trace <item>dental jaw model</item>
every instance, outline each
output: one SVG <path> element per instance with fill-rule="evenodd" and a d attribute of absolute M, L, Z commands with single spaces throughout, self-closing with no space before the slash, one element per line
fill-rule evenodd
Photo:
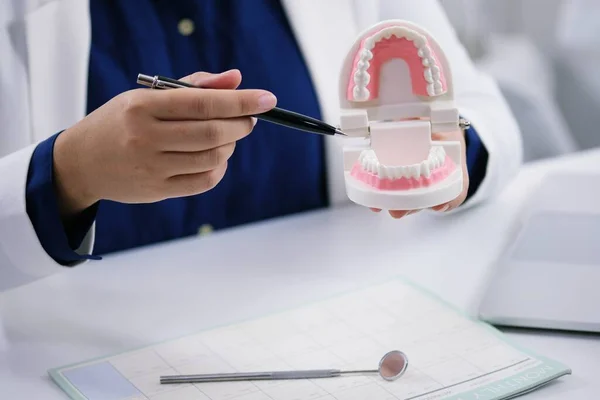
<path fill-rule="evenodd" d="M 410 210 L 432 207 L 452 200 L 462 192 L 461 147 L 459 142 L 433 141 L 432 134 L 459 130 L 459 116 L 453 100 L 452 76 L 446 57 L 435 40 L 423 29 L 407 21 L 392 20 L 379 23 L 360 35 L 346 57 L 340 76 L 340 127 L 349 137 L 364 138 L 359 144 L 346 146 L 344 150 L 344 171 L 347 196 L 354 202 L 367 207 L 391 210 Z"/>

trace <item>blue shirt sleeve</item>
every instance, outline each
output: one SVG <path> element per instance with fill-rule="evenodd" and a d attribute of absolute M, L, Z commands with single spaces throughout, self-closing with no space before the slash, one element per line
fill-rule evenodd
<path fill-rule="evenodd" d="M 69 265 L 75 262 L 86 259 L 101 259 L 92 255 L 80 255 L 75 251 L 81 244 L 86 234 L 92 226 L 96 216 L 97 204 L 91 207 L 66 222 L 61 219 L 54 183 L 53 152 L 55 142 L 59 132 L 39 144 L 34 151 L 30 162 L 26 185 L 26 210 L 43 249 L 58 263 L 64 265 Z"/>
<path fill-rule="evenodd" d="M 479 187 L 485 177 L 488 163 L 488 152 L 481 140 L 476 130 L 472 125 L 469 128 L 465 130 L 466 154 L 466 160 L 469 177 L 469 186 L 465 202 L 472 197 Z"/>

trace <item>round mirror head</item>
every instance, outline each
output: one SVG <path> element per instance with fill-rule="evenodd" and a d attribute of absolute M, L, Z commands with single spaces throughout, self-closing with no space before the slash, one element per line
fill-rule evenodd
<path fill-rule="evenodd" d="M 408 366 L 408 359 L 406 355 L 400 351 L 394 350 L 384 355 L 381 360 L 379 366 L 379 373 L 382 378 L 389 381 L 393 381 L 403 375 L 406 370 Z"/>

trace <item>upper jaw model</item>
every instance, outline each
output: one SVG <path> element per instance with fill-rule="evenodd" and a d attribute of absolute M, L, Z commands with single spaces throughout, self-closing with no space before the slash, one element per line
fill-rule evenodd
<path fill-rule="evenodd" d="M 432 141 L 432 134 L 459 130 L 459 114 L 454 104 L 451 72 L 445 55 L 431 35 L 415 24 L 398 19 L 379 23 L 361 34 L 346 56 L 340 76 L 340 128 L 349 136 L 366 138 L 370 143 L 344 147 L 344 170 L 347 195 L 354 202 L 367 207 L 394 210 L 408 210 L 426 208 L 445 203 L 457 197 L 463 191 L 460 142 Z"/>

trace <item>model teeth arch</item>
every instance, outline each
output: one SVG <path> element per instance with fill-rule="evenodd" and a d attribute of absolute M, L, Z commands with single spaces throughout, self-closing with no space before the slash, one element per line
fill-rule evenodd
<path fill-rule="evenodd" d="M 391 26 L 382 29 L 364 40 L 361 50 L 359 51 L 353 76 L 352 100 L 364 102 L 370 100 L 372 96 L 368 86 L 372 79 L 369 70 L 374 56 L 373 52 L 377 45 L 386 40 L 395 38 L 400 39 L 405 39 L 412 42 L 423 67 L 422 76 L 426 83 L 426 91 L 427 95 L 432 97 L 444 94 L 446 90 L 444 82 L 442 78 L 441 69 L 425 36 L 415 31 L 405 27 Z"/>

